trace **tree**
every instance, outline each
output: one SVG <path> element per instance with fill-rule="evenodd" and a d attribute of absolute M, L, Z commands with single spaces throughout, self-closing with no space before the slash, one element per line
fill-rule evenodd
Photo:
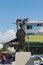
<path fill-rule="evenodd" d="M 2 50 L 5 51 L 7 51 L 8 45 L 9 44 L 4 43 L 3 46 Z"/>

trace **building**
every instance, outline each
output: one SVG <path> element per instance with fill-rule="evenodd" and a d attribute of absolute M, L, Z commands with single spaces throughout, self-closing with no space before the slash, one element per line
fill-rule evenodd
<path fill-rule="evenodd" d="M 26 39 L 25 39 L 27 44 L 28 50 L 29 52 L 30 50 L 32 54 L 43 54 L 43 21 L 30 21 L 32 22 L 27 22 L 25 26 L 24 24 L 24 29 L 26 33 Z"/>

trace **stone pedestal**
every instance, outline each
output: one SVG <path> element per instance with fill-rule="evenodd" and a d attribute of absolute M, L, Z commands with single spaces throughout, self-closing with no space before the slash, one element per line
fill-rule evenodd
<path fill-rule="evenodd" d="M 31 52 L 16 52 L 16 58 L 15 56 L 16 60 L 15 58 L 16 62 L 15 60 L 15 65 L 25 65 L 27 62 L 31 57 Z"/>

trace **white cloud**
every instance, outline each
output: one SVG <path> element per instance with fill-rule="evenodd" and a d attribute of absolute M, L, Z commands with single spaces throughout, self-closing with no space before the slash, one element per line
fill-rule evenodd
<path fill-rule="evenodd" d="M 3 42 L 7 42 L 15 38 L 16 38 L 16 32 L 14 30 L 10 29 L 11 30 L 7 30 L 3 35 L 0 31 L 0 42 L 5 43 Z"/>

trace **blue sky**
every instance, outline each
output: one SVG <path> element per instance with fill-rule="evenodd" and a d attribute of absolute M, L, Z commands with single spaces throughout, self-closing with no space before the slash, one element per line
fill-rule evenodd
<path fill-rule="evenodd" d="M 25 18 L 29 18 L 29 20 L 43 20 L 43 0 L 0 0 L 0 31 L 3 33 L 8 30 L 10 29 L 14 29 L 16 32 L 16 25 L 11 24 L 14 22 L 16 22 L 16 19 L 20 18 L 24 19 Z"/>

